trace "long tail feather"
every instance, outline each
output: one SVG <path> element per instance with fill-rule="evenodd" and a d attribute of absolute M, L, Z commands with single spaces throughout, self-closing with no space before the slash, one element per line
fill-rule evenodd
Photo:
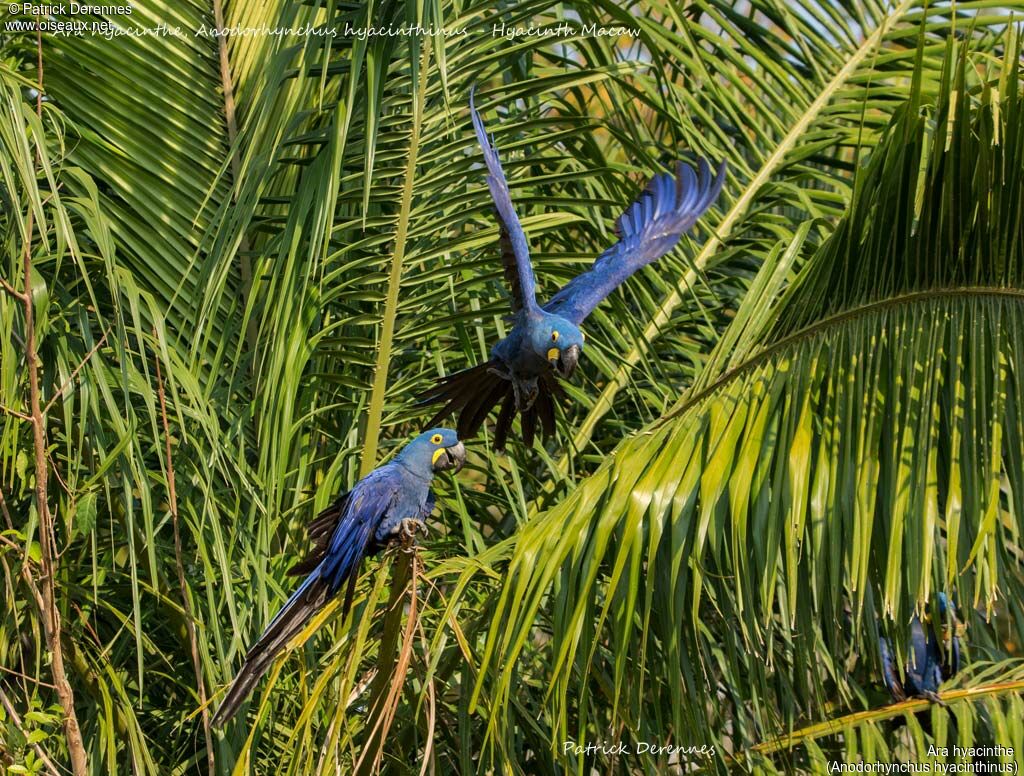
<path fill-rule="evenodd" d="M 324 606 L 328 596 L 328 585 L 315 574 L 305 580 L 270 623 L 260 638 L 247 653 L 244 664 L 232 682 L 212 722 L 214 726 L 221 727 L 232 718 L 255 685 L 292 638 L 298 634 L 309 619 Z"/>
<path fill-rule="evenodd" d="M 537 403 L 535 399 L 534 405 L 520 414 L 520 421 L 524 444 L 529 448 L 533 445 L 535 436 L 537 417 Z"/>
<path fill-rule="evenodd" d="M 506 389 L 506 394 L 501 406 L 495 429 L 495 436 L 494 447 L 496 451 L 500 452 L 504 451 L 508 436 L 515 413 L 514 390 L 510 383 Z"/>
<path fill-rule="evenodd" d="M 555 400 L 562 392 L 555 378 L 550 374 L 545 374 L 540 381 L 540 388 L 536 402 L 536 407 L 541 424 L 543 437 L 553 436 L 555 432 Z"/>

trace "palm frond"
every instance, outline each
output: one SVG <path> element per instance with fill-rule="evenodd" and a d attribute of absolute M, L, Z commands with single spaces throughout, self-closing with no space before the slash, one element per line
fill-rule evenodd
<path fill-rule="evenodd" d="M 1020 78 L 1011 49 L 1002 72 L 993 72 L 978 91 L 966 85 L 967 55 L 949 56 L 937 101 L 915 90 L 856 179 L 852 204 L 832 235 L 794 276 L 791 270 L 799 245 L 775 252 L 751 288 L 759 303 L 736 320 L 690 393 L 660 420 L 623 442 L 571 496 L 521 529 L 488 639 L 478 692 L 486 687 L 499 710 L 523 680 L 520 658 L 532 650 L 539 618 L 546 623 L 552 741 L 567 740 L 595 725 L 623 725 L 641 742 L 670 729 L 678 744 L 727 739 L 735 751 L 759 743 L 766 729 L 822 718 L 828 699 L 856 709 L 867 699 L 847 675 L 852 660 L 871 671 L 880 618 L 903 626 L 934 590 L 956 591 L 966 606 L 1008 617 L 1019 630 L 1020 610 L 996 604 L 1002 591 L 1020 589 L 1019 540 L 1024 512 L 1019 408 L 1024 397 L 1019 371 L 1024 315 L 1019 182 L 1024 171 Z M 505 717 L 491 709 L 491 736 L 505 739 Z"/>

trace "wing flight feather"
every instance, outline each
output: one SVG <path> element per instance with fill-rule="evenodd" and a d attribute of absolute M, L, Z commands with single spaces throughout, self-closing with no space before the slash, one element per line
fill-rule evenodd
<path fill-rule="evenodd" d="M 515 211 L 497 150 L 486 133 L 482 120 L 475 107 L 473 90 L 470 94 L 470 108 L 473 126 L 479 143 L 483 151 L 484 160 L 488 171 L 487 182 L 499 221 L 501 254 L 505 277 L 510 287 L 513 311 L 536 308 L 536 283 L 530 259 L 527 239 Z"/>
<path fill-rule="evenodd" d="M 641 267 L 651 263 L 670 251 L 719 196 L 725 177 L 725 162 L 713 177 L 708 163 L 701 159 L 697 172 L 682 162 L 677 163 L 676 176 L 664 173 L 655 176 L 641 194 L 622 214 L 616 222 L 616 233 L 620 240 L 596 258 L 590 269 L 574 278 L 555 294 L 543 308 L 546 312 L 557 314 L 578 325 L 616 288 Z"/>

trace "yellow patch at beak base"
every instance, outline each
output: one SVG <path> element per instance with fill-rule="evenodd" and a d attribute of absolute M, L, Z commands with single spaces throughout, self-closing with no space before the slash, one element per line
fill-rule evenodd
<path fill-rule="evenodd" d="M 444 454 L 445 450 L 443 447 L 434 451 L 432 455 L 432 465 L 435 464 L 441 455 Z"/>
<path fill-rule="evenodd" d="M 547 360 L 551 361 L 550 360 L 558 358 L 560 354 L 559 348 L 550 348 L 547 353 Z"/>

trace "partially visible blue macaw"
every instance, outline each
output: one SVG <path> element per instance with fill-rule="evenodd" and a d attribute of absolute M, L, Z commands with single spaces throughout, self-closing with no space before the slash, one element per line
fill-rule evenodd
<path fill-rule="evenodd" d="M 276 657 L 302 629 L 308 620 L 345 587 L 346 591 L 342 612 L 344 618 L 350 607 L 361 562 L 397 540 L 411 540 L 434 509 L 435 499 L 430 487 L 435 473 L 447 470 L 460 471 L 465 459 L 465 448 L 454 430 L 434 428 L 419 435 L 404 447 L 391 461 L 368 474 L 349 491 L 340 496 L 312 522 L 308 532 L 315 545 L 308 556 L 289 570 L 289 575 L 308 574 L 247 653 L 243 666 L 232 682 L 213 720 L 218 727 L 229 720 Z"/>
<path fill-rule="evenodd" d="M 585 344 L 580 325 L 604 298 L 640 268 L 668 253 L 718 197 L 724 181 L 725 163 L 713 177 L 707 162 L 700 161 L 696 175 L 691 167 L 677 162 L 676 175 L 658 174 L 616 222 L 618 241 L 596 258 L 590 269 L 574 278 L 542 306 L 536 301 L 536 286 L 527 240 L 516 214 L 497 151 L 489 139 L 470 93 L 470 111 L 475 133 L 482 148 L 487 170 L 487 180 L 500 226 L 500 243 L 505 277 L 511 290 L 514 327 L 492 348 L 490 361 L 445 377 L 420 397 L 420 404 L 445 404 L 429 424 L 437 423 L 452 413 L 459 413 L 457 429 L 461 439 L 473 436 L 496 404 L 501 403 L 495 434 L 495 449 L 503 449 L 516 412 L 521 413 L 524 442 L 532 445 L 538 418 L 545 436 L 554 432 L 554 396 L 558 389 L 556 378 L 571 378 Z"/>
<path fill-rule="evenodd" d="M 940 622 L 934 622 L 930 614 L 925 614 L 923 623 L 916 614 L 911 622 L 911 634 L 908 662 L 905 668 L 905 681 L 901 682 L 889 640 L 879 636 L 879 649 L 884 684 L 896 702 L 915 697 L 926 698 L 935 702 L 942 703 L 937 693 L 941 684 L 959 672 L 961 665 L 960 643 L 957 633 L 959 623 L 946 595 L 940 592 L 937 596 L 937 606 Z"/>

